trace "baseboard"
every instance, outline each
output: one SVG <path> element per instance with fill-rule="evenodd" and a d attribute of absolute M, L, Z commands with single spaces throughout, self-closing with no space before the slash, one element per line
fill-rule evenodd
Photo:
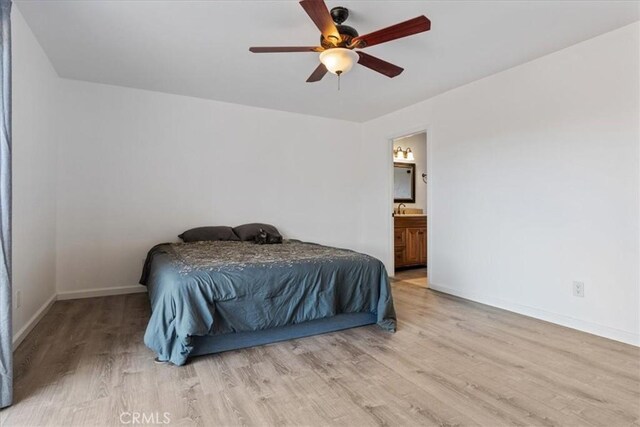
<path fill-rule="evenodd" d="M 66 300 L 87 298 L 108 296 L 147 292 L 147 288 L 141 285 L 134 285 L 132 286 L 127 286 L 108 288 L 89 289 L 73 291 L 66 291 L 58 292 L 57 297 L 58 300 Z"/>
<path fill-rule="evenodd" d="M 13 335 L 12 344 L 14 351 L 24 339 L 39 322 L 49 310 L 58 297 L 55 293 L 54 295 L 50 297 L 27 322 L 20 330 Z"/>
<path fill-rule="evenodd" d="M 535 308 L 472 292 L 463 291 L 436 284 L 430 283 L 429 287 L 434 290 L 484 304 L 531 317 L 574 329 L 636 346 L 640 346 L 640 335 L 591 322 L 578 319 L 568 316 Z"/>

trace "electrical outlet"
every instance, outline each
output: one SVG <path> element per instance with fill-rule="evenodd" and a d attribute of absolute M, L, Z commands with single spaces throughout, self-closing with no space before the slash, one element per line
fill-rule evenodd
<path fill-rule="evenodd" d="M 580 297 L 584 297 L 585 295 L 585 287 L 584 282 L 577 281 L 573 281 L 573 296 Z"/>
<path fill-rule="evenodd" d="M 16 309 L 21 308 L 21 291 L 19 290 L 16 291 L 15 303 L 15 307 Z"/>

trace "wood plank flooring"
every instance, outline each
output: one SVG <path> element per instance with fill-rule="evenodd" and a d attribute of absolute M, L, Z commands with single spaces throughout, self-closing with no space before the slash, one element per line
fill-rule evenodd
<path fill-rule="evenodd" d="M 398 332 L 391 335 L 371 326 L 215 355 L 197 357 L 183 367 L 153 364 L 153 354 L 141 342 L 149 313 L 147 295 L 141 294 L 56 302 L 49 313 L 17 349 L 15 360 L 15 405 L 0 412 L 0 426 L 83 426 L 132 424 L 137 413 L 138 424 L 155 424 L 216 426 L 259 425 L 325 426 L 430 425 L 640 426 L 640 352 L 638 348 L 395 281 L 393 291 L 399 319 Z"/>
<path fill-rule="evenodd" d="M 394 277 L 396 281 L 401 281 L 405 284 L 409 284 L 417 286 L 424 288 L 428 288 L 429 284 L 427 272 L 427 268 L 411 268 L 413 269 L 396 270 Z"/>

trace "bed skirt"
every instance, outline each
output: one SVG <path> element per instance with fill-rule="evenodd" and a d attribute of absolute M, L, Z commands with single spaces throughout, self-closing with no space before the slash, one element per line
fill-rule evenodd
<path fill-rule="evenodd" d="M 191 356 L 210 354 L 239 349 L 310 336 L 373 324 L 377 322 L 376 314 L 366 313 L 352 313 L 350 314 L 339 314 L 335 316 L 266 330 L 225 334 L 209 336 L 192 336 L 192 342 L 194 346 Z"/>

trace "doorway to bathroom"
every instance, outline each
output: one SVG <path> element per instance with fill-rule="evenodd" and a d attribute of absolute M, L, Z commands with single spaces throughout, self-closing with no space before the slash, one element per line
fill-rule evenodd
<path fill-rule="evenodd" d="M 393 228 L 394 278 L 409 284 L 425 288 L 429 287 L 428 272 L 428 182 L 427 133 L 423 131 L 393 139 L 393 202 L 392 206 Z"/>

